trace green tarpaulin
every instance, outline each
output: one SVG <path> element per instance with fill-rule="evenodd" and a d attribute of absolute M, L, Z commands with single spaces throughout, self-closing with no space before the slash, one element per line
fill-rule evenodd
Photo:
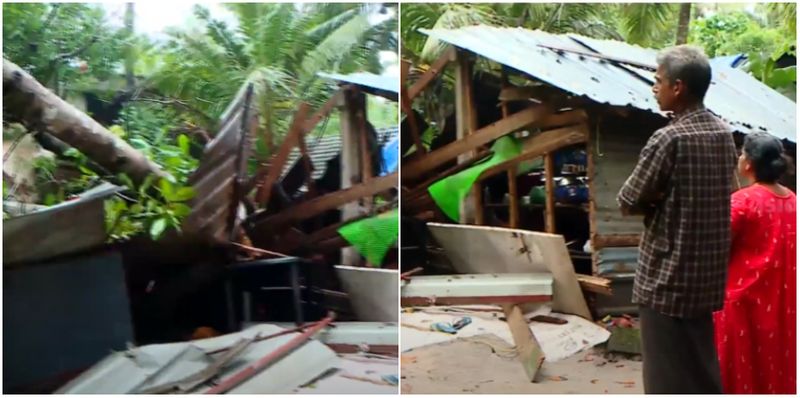
<path fill-rule="evenodd" d="M 521 144 L 511 136 L 505 136 L 495 141 L 491 148 L 493 152 L 492 156 L 487 160 L 458 173 L 443 179 L 431 185 L 427 190 L 435 202 L 444 213 L 454 221 L 460 221 L 460 204 L 469 193 L 473 185 L 482 172 L 491 167 L 514 158 L 521 153 Z M 533 167 L 533 162 L 527 162 L 520 165 L 520 170 L 527 170 Z"/>
<path fill-rule="evenodd" d="M 346 240 L 363 256 L 374 266 L 380 266 L 390 247 L 398 240 L 399 218 L 399 213 L 397 208 L 388 212 L 372 217 L 350 223 L 338 229 L 338 233 Z"/>

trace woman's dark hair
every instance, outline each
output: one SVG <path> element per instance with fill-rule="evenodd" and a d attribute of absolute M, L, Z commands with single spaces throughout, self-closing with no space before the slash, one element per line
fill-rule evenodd
<path fill-rule="evenodd" d="M 769 134 L 761 132 L 746 134 L 743 147 L 745 156 L 752 164 L 757 182 L 768 183 L 774 183 L 779 180 L 788 169 L 790 161 L 784 153 L 783 145 L 779 139 Z"/>

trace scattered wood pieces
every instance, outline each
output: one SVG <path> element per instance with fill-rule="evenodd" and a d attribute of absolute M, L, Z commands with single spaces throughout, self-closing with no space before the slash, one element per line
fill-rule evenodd
<path fill-rule="evenodd" d="M 422 267 L 417 267 L 407 272 L 400 274 L 401 281 L 402 280 L 407 280 L 413 275 L 421 272 L 425 269 Z"/>
<path fill-rule="evenodd" d="M 613 294 L 611 286 L 611 281 L 610 279 L 582 274 L 576 274 L 580 287 L 585 291 L 596 293 L 608 296 L 610 296 Z"/>
<path fill-rule="evenodd" d="M 232 245 L 248 251 L 255 253 L 275 256 L 280 257 L 290 257 L 288 255 L 276 252 L 258 248 L 249 246 L 242 244 L 234 242 L 230 242 L 231 246 Z"/>
<path fill-rule="evenodd" d="M 528 380 L 533 382 L 541 366 L 545 359 L 544 353 L 532 332 L 524 315 L 518 305 L 508 304 L 504 304 L 503 308 L 505 316 L 521 361 L 522 361 Z"/>
<path fill-rule="evenodd" d="M 568 380 L 569 379 L 563 376 L 550 376 L 549 375 L 548 380 L 555 381 L 559 382 Z"/>

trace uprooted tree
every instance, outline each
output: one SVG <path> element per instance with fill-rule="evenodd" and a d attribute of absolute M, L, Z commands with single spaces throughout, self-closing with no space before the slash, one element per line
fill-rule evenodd
<path fill-rule="evenodd" d="M 28 130 L 50 134 L 81 152 L 89 158 L 111 173 L 124 173 L 134 182 L 138 184 L 144 181 L 147 176 L 152 174 L 162 177 L 167 175 L 159 166 L 87 115 L 57 96 L 17 65 L 4 58 L 3 63 L 3 98 L 4 122 L 18 122 L 24 125 Z"/>

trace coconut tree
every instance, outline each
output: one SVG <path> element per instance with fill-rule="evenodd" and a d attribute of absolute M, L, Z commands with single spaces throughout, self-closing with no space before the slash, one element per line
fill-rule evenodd
<path fill-rule="evenodd" d="M 317 76 L 320 71 L 349 72 L 361 70 L 379 73 L 381 68 L 378 56 L 380 50 L 396 51 L 397 45 L 395 8 L 376 4 L 340 4 L 237 3 L 225 5 L 237 18 L 239 27 L 233 27 L 211 16 L 207 9 L 198 5 L 194 9 L 194 15 L 203 24 L 198 29 L 172 30 L 161 65 L 150 78 L 149 85 L 165 95 L 179 99 L 215 119 L 219 117 L 244 82 L 253 83 L 261 115 L 261 127 L 269 138 L 285 132 L 300 100 L 318 107 L 331 93 L 331 85 Z"/>

